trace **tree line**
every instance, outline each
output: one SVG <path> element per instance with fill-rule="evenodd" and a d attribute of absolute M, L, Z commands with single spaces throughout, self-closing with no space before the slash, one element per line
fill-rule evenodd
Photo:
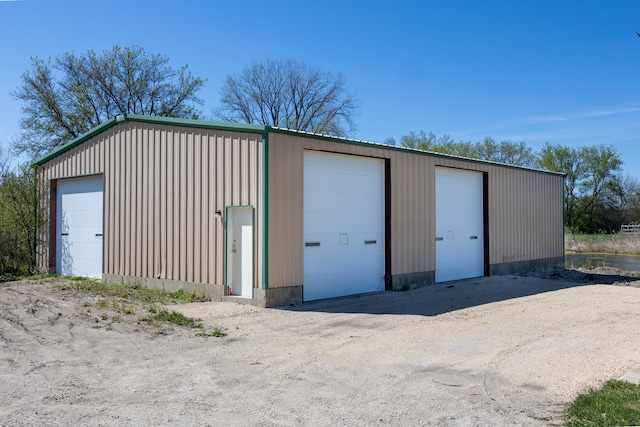
<path fill-rule="evenodd" d="M 640 185 L 638 181 L 621 173 L 623 162 L 619 153 L 613 145 L 601 145 L 573 147 L 547 143 L 537 153 L 523 141 L 514 142 L 509 140 L 497 141 L 489 136 L 478 142 L 462 141 L 455 141 L 448 135 L 437 137 L 433 132 L 413 131 L 399 138 L 399 142 L 392 138 L 386 138 L 385 143 L 408 148 L 452 155 L 556 172 L 564 173 L 564 203 L 565 225 L 568 230 L 581 233 L 614 233 L 619 231 L 622 224 L 640 222 Z"/>
<path fill-rule="evenodd" d="M 37 239 L 44 215 L 38 208 L 37 180 L 31 164 L 38 158 L 118 114 L 132 114 L 195 119 L 206 118 L 200 108 L 204 101 L 197 94 L 205 85 L 206 79 L 191 75 L 186 65 L 174 70 L 166 55 L 150 54 L 138 46 L 125 47 L 115 46 L 100 53 L 89 51 L 83 54 L 65 53 L 53 59 L 32 58 L 31 67 L 23 73 L 13 96 L 22 105 L 21 132 L 11 144 L 11 153 L 0 151 L 0 273 L 22 274 L 34 272 Z M 525 142 L 497 141 L 489 137 L 475 143 L 454 140 L 446 135 L 440 137 L 422 131 L 409 133 L 400 138 L 399 146 L 565 173 L 565 215 L 567 228 L 580 232 L 616 232 L 622 223 L 640 220 L 640 206 L 637 181 L 620 174 L 622 162 L 614 146 L 570 147 L 547 144 L 536 154 Z M 252 62 L 240 72 L 228 75 L 221 86 L 219 105 L 212 112 L 211 119 L 268 125 L 342 137 L 351 137 L 356 129 L 355 120 L 361 108 L 354 92 L 348 90 L 344 77 L 295 60 Z M 10 165 L 15 155 L 28 160 L 20 165 Z M 398 145 L 392 137 L 383 142 Z"/>

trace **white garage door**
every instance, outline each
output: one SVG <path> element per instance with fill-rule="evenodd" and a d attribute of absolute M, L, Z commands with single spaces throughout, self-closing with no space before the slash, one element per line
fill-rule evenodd
<path fill-rule="evenodd" d="M 436 167 L 436 282 L 483 276 L 484 271 L 483 214 L 483 186 L 481 173 Z"/>
<path fill-rule="evenodd" d="M 56 273 L 63 275 L 69 275 L 102 278 L 103 234 L 103 181 L 102 176 L 92 176 L 79 178 L 60 179 L 57 183 L 56 226 Z"/>
<path fill-rule="evenodd" d="M 303 295 L 305 301 L 384 290 L 384 160 L 352 156 L 312 152 L 304 152 L 304 280 Z"/>

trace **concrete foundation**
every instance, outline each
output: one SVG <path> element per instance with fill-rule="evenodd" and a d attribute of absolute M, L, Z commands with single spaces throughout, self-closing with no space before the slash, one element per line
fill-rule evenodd
<path fill-rule="evenodd" d="M 255 304 L 266 307 L 290 306 L 297 305 L 301 305 L 303 301 L 303 289 L 302 285 L 271 288 L 265 290 L 261 289 L 254 289 L 254 295 L 253 299 Z"/>
<path fill-rule="evenodd" d="M 562 270 L 565 268 L 564 261 L 564 256 L 551 258 L 533 260 L 510 262 L 490 265 L 490 275 L 515 275 L 524 274 L 536 271 Z"/>
<path fill-rule="evenodd" d="M 428 271 L 426 272 L 420 272 L 404 274 L 394 275 L 392 277 L 392 291 L 402 291 L 424 287 L 435 283 L 435 271 Z"/>
<path fill-rule="evenodd" d="M 130 284 L 139 284 L 144 287 L 160 289 L 171 292 L 174 292 L 182 289 L 189 292 L 196 292 L 203 293 L 213 300 L 221 300 L 224 295 L 224 285 L 206 284 L 192 282 L 171 280 L 140 277 L 115 275 L 111 274 L 103 274 L 103 281 L 110 283 L 119 284 L 123 283 Z"/>

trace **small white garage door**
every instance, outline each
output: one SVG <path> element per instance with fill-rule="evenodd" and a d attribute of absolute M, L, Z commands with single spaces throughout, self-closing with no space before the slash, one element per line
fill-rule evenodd
<path fill-rule="evenodd" d="M 482 276 L 484 271 L 483 212 L 483 190 L 482 173 L 443 168 L 436 168 L 436 282 L 455 280 Z"/>
<path fill-rule="evenodd" d="M 89 177 L 63 179 L 57 180 L 56 227 L 56 273 L 62 275 L 69 275 L 101 278 L 103 271 L 102 267 L 103 245 L 103 176 L 91 176 Z"/>
<path fill-rule="evenodd" d="M 305 301 L 384 290 L 384 160 L 307 151 L 304 155 L 304 279 L 303 296 Z"/>

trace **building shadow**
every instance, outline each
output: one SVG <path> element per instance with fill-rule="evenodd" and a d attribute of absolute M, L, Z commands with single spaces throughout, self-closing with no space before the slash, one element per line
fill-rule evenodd
<path fill-rule="evenodd" d="M 401 292 L 384 292 L 308 302 L 298 306 L 280 308 L 285 310 L 313 312 L 387 314 L 433 316 L 477 306 L 571 288 L 599 284 L 613 285 L 615 284 L 640 287 L 639 278 L 631 276 L 582 273 L 567 270 L 526 276 L 494 276 L 435 284 L 427 287 Z"/>

